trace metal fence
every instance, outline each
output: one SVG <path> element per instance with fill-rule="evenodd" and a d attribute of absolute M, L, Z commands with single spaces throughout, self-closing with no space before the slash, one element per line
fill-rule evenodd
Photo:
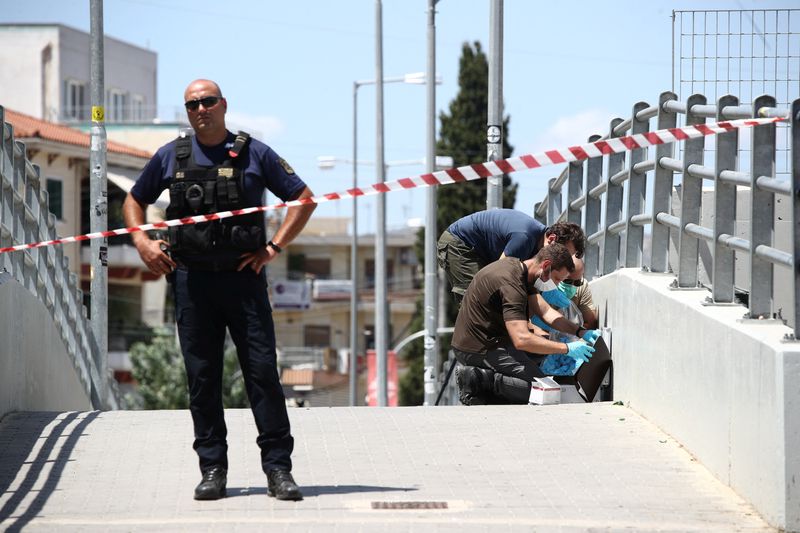
<path fill-rule="evenodd" d="M 792 99 L 800 95 L 800 9 L 757 9 L 753 10 L 673 10 L 672 53 L 672 91 L 679 95 L 702 93 L 711 101 L 726 94 L 736 94 L 742 102 L 750 102 L 760 94 L 769 94 L 775 96 L 778 107 L 788 107 Z M 777 139 L 776 176 L 788 175 L 791 170 L 790 151 L 788 144 L 788 128 L 782 128 Z M 743 157 L 748 154 L 748 147 L 741 147 L 740 152 Z"/>
<path fill-rule="evenodd" d="M 712 294 L 706 299 L 709 305 L 743 303 L 749 308 L 744 318 L 756 319 L 773 318 L 782 320 L 794 329 L 793 339 L 800 339 L 798 311 L 800 285 L 795 259 L 800 251 L 800 123 L 800 98 L 792 102 L 791 109 L 777 107 L 774 96 L 758 96 L 751 105 L 741 105 L 736 96 L 722 96 L 711 105 L 703 94 L 694 94 L 682 103 L 674 92 L 663 92 L 655 106 L 641 101 L 634 105 L 629 119 L 611 119 L 608 138 L 651 131 L 650 119 L 656 118 L 653 130 L 676 127 L 681 116 L 687 125 L 719 120 L 769 116 L 791 116 L 789 124 L 760 126 L 745 134 L 737 130 L 707 138 L 686 140 L 680 151 L 681 158 L 675 158 L 676 145 L 665 144 L 570 164 L 557 178 L 550 179 L 547 197 L 534 207 L 535 218 L 548 225 L 562 219 L 583 225 L 588 240 L 585 256 L 587 280 L 623 267 L 638 267 L 655 272 L 674 272 L 676 290 L 708 286 Z M 776 178 L 776 134 L 779 128 L 788 128 L 791 171 L 780 179 Z M 739 154 L 748 151 L 746 172 Z M 564 205 L 562 189 L 565 183 L 568 187 Z M 775 284 L 776 268 L 783 282 Z M 590 142 L 600 139 L 601 135 L 592 135 Z M 713 157 L 704 157 L 710 151 Z"/>
<path fill-rule="evenodd" d="M 59 245 L 0 254 L 0 271 L 6 271 L 44 304 L 54 321 L 78 374 L 95 408 L 119 408 L 116 382 L 108 376 L 100 376 L 98 372 L 98 359 L 108 355 L 98 353 L 77 277 L 68 267 L 68 261 Z M 13 126 L 4 120 L 4 109 L 0 105 L 0 123 L 2 127 L 2 144 L 0 148 L 0 247 L 56 239 L 56 218 L 48 209 L 48 195 L 41 181 L 39 167 L 28 160 L 24 143 L 14 139 Z M 109 397 L 105 403 L 99 395 L 101 379 L 108 381 Z"/>

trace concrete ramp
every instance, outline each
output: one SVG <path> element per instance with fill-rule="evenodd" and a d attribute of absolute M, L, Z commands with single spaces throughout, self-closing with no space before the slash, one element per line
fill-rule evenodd
<path fill-rule="evenodd" d="M 745 307 L 738 305 L 709 305 L 706 299 L 710 293 L 702 289 L 675 289 L 671 287 L 673 275 L 644 273 L 637 269 L 622 269 L 591 282 L 594 299 L 601 309 L 602 323 L 612 328 L 612 352 L 614 356 L 614 394 L 682 444 L 717 477 L 755 506 L 770 524 L 795 532 L 800 530 L 800 341 L 785 341 L 785 335 L 793 331 L 778 320 L 744 320 Z"/>
<path fill-rule="evenodd" d="M 0 421 L 0 529 L 34 531 L 491 531 L 584 531 L 601 529 L 647 531 L 772 531 L 751 506 L 715 478 L 672 439 L 627 407 L 603 403 L 586 405 L 413 408 L 318 408 L 289 410 L 295 436 L 294 473 L 306 496 L 303 502 L 280 502 L 268 497 L 255 443 L 256 431 L 249 410 L 227 410 L 230 467 L 227 499 L 211 502 L 194 502 L 191 491 L 199 480 L 189 411 L 40 412 L 12 413 Z"/>

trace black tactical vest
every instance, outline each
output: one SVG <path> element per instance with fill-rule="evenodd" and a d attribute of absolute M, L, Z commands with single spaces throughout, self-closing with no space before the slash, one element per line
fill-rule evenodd
<path fill-rule="evenodd" d="M 251 137 L 246 133 L 240 131 L 226 161 L 210 168 L 197 165 L 192 154 L 192 140 L 190 136 L 177 138 L 175 172 L 170 185 L 170 203 L 166 210 L 167 218 L 172 219 L 239 209 L 246 207 L 243 191 L 244 157 Z M 192 269 L 220 271 L 237 269 L 242 253 L 254 251 L 266 245 L 266 234 L 263 213 L 252 213 L 223 219 L 169 228 L 170 252 L 173 258 L 178 264 Z"/>

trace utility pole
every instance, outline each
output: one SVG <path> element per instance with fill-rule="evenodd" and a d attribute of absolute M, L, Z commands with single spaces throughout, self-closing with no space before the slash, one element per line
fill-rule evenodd
<path fill-rule="evenodd" d="M 503 0 L 491 0 L 490 7 L 490 48 L 488 70 L 488 113 L 487 136 L 487 161 L 493 161 L 503 159 L 503 104 L 502 100 L 503 90 Z M 503 176 L 488 177 L 487 184 L 487 209 L 502 208 Z"/>
<path fill-rule="evenodd" d="M 104 49 L 103 0 L 90 0 L 91 37 L 90 54 L 91 114 L 90 143 L 90 202 L 88 207 L 90 214 L 90 231 L 94 233 L 107 231 L 107 142 L 104 115 Z M 96 365 L 99 376 L 99 386 L 98 395 L 104 408 L 109 404 L 108 332 L 108 293 L 107 260 L 108 244 L 107 237 L 90 240 L 91 258 L 91 303 L 90 316 L 98 358 Z"/>
<path fill-rule="evenodd" d="M 351 406 L 358 406 L 357 394 L 358 362 L 357 356 L 358 350 L 358 276 L 358 215 L 357 196 L 352 197 L 352 224 L 351 257 L 351 287 L 350 310 L 350 349 L 349 372 L 349 402 Z M 353 85 L 353 155 L 352 188 L 356 189 L 358 185 L 357 142 L 357 93 L 359 86 L 357 80 Z"/>
<path fill-rule="evenodd" d="M 426 216 L 424 244 L 425 248 L 424 265 L 424 319 L 425 323 L 424 352 L 424 405 L 434 405 L 436 397 L 436 391 L 438 359 L 437 329 L 438 313 L 437 283 L 438 279 L 436 251 L 437 233 L 437 187 L 431 186 L 426 189 Z M 436 72 L 435 49 L 435 5 L 438 0 L 428 0 L 427 50 L 428 54 L 426 79 L 427 101 L 426 172 L 431 173 L 436 170 L 435 137 L 435 78 Z"/>
<path fill-rule="evenodd" d="M 388 319 L 388 306 L 386 256 L 386 194 L 378 194 L 376 200 L 377 206 L 375 264 L 375 338 L 377 393 L 378 405 L 384 407 L 388 405 L 387 377 Z M 376 0 L 375 7 L 376 43 L 376 98 L 376 157 L 375 162 L 378 175 L 378 182 L 383 183 L 385 178 L 383 117 L 384 113 L 383 100 L 384 88 L 382 44 L 382 0 Z"/>

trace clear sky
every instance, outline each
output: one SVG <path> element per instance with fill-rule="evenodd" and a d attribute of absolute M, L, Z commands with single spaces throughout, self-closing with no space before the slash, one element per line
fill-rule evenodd
<path fill-rule="evenodd" d="M 203 76 L 218 81 L 229 102 L 229 120 L 256 133 L 288 161 L 318 195 L 350 188 L 353 170 L 345 163 L 325 172 L 317 168 L 318 155 L 352 158 L 352 82 L 375 79 L 375 2 L 371 0 L 227 0 L 105 0 L 104 23 L 106 34 L 158 53 L 158 101 L 163 117 L 181 107 L 183 91 L 190 80 Z M 579 1 L 504 0 L 504 93 L 506 112 L 511 118 L 507 136 L 517 155 L 582 143 L 593 133 L 605 133 L 612 116 L 628 117 L 635 101 L 657 102 L 659 93 L 672 88 L 672 10 L 705 9 L 768 9 L 797 7 L 795 2 L 736 0 L 666 2 L 654 0 Z M 446 110 L 457 92 L 458 62 L 463 42 L 479 41 L 488 54 L 490 0 L 440 0 L 437 6 L 437 70 L 444 82 L 437 87 L 437 109 Z M 383 0 L 384 76 L 389 77 L 426 70 L 427 0 Z M 423 158 L 426 152 L 425 86 L 392 84 L 385 86 L 385 158 L 387 162 Z M 60 23 L 89 31 L 89 0 L 0 0 L 0 22 Z M 375 86 L 363 86 L 359 91 L 359 160 L 375 161 Z M 545 193 L 547 179 L 558 174 L 560 167 L 513 174 L 512 179 L 520 184 L 516 208 L 529 213 Z M 391 192 L 387 214 L 389 228 L 403 226 L 408 218 L 424 217 L 425 190 Z M 374 231 L 374 199 L 362 199 L 360 205 L 359 233 Z M 322 205 L 316 214 L 330 216 L 350 216 L 349 200 Z M 423 166 L 390 167 L 387 180 L 423 173 Z M 377 182 L 372 167 L 360 166 L 359 185 Z"/>

